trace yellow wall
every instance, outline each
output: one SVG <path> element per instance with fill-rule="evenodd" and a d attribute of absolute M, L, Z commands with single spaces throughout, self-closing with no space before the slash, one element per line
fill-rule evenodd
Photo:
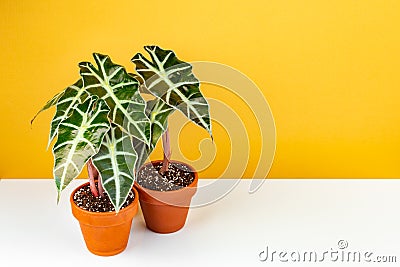
<path fill-rule="evenodd" d="M 133 69 L 130 58 L 146 44 L 155 44 L 175 50 L 180 57 L 188 61 L 204 60 L 220 62 L 232 66 L 249 76 L 262 90 L 270 105 L 275 118 L 277 135 L 277 147 L 274 164 L 268 177 L 400 177 L 400 0 L 338 0 L 334 1 L 312 0 L 218 1 L 214 0 L 192 1 L 32 1 L 1 0 L 0 5 L 0 74 L 2 86 L 0 90 L 0 117 L 1 129 L 0 178 L 29 177 L 51 177 L 52 154 L 45 151 L 49 124 L 53 111 L 42 115 L 31 130 L 29 124 L 30 119 L 46 100 L 78 78 L 77 62 L 91 59 L 91 52 L 107 53 L 117 62 Z M 216 126 L 216 163 L 201 176 L 216 177 L 227 162 L 230 148 L 226 145 L 228 134 Z M 244 176 L 252 176 L 258 155 L 255 151 Z M 189 159 L 198 156 L 197 145 L 192 149 L 183 149 Z M 205 95 L 223 96 L 225 93 L 205 88 Z M 248 131 L 254 133 L 254 123 L 247 123 Z M 190 135 L 198 128 L 185 129 Z M 236 112 L 241 113 L 239 105 L 234 105 Z"/>

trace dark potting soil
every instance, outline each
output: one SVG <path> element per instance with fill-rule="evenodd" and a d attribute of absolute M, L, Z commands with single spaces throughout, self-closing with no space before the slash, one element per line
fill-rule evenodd
<path fill-rule="evenodd" d="M 73 199 L 75 204 L 79 207 L 85 210 L 92 212 L 111 212 L 115 211 L 115 210 L 107 194 L 108 193 L 104 193 L 104 197 L 100 196 L 96 197 L 91 192 L 89 185 L 88 185 L 81 188 L 74 194 Z M 127 199 L 121 209 L 126 207 L 134 201 L 135 195 L 132 190 L 129 194 Z"/>
<path fill-rule="evenodd" d="M 194 174 L 191 169 L 185 165 L 180 163 L 170 162 L 168 169 L 164 174 L 160 174 L 159 171 L 162 166 L 162 162 L 158 162 L 153 165 L 149 164 L 142 168 L 139 172 L 137 176 L 137 181 L 142 187 L 153 190 L 162 191 L 171 191 L 180 189 L 189 185 L 194 181 Z"/>

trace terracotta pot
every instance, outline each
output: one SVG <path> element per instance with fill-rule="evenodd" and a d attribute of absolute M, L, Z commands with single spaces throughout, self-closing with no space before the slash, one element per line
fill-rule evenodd
<path fill-rule="evenodd" d="M 101 256 L 111 256 L 122 252 L 126 248 L 128 241 L 133 217 L 134 217 L 137 212 L 138 206 L 138 192 L 134 189 L 135 198 L 133 202 L 128 206 L 120 210 L 117 215 L 116 212 L 90 212 L 80 208 L 74 203 L 73 198 L 76 191 L 83 187 L 88 185 L 90 183 L 85 183 L 77 188 L 71 195 L 70 200 L 73 216 L 79 221 L 82 233 L 88 250 L 94 254 Z"/>
<path fill-rule="evenodd" d="M 198 179 L 198 173 L 190 166 L 184 163 L 177 161 L 170 161 L 173 162 L 185 165 L 191 169 L 194 174 L 194 181 L 189 186 L 176 190 L 163 192 L 149 189 L 142 187 L 135 181 L 135 186 L 139 193 L 139 199 L 141 208 L 143 213 L 147 228 L 158 233 L 171 233 L 180 230 L 185 224 L 191 200 L 197 189 Z M 163 162 L 160 160 L 145 164 L 142 168 L 147 165 Z"/>

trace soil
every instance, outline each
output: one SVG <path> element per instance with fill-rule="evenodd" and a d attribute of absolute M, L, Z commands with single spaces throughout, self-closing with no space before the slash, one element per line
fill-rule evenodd
<path fill-rule="evenodd" d="M 145 188 L 153 190 L 162 191 L 171 191 L 180 189 L 189 185 L 194 181 L 194 174 L 190 168 L 183 164 L 174 162 L 170 162 L 168 170 L 164 174 L 160 174 L 159 171 L 162 166 L 162 162 L 157 162 L 159 163 L 149 164 L 144 166 L 139 172 L 137 176 L 137 180 L 138 184 Z"/>
<path fill-rule="evenodd" d="M 74 194 L 73 199 L 75 204 L 79 207 L 85 210 L 92 212 L 111 212 L 116 211 L 112 204 L 107 194 L 108 193 L 104 193 L 104 197 L 101 196 L 95 197 L 91 192 L 89 185 L 88 185 L 81 188 Z M 132 190 L 129 194 L 127 199 L 121 209 L 126 207 L 134 201 L 135 195 Z"/>

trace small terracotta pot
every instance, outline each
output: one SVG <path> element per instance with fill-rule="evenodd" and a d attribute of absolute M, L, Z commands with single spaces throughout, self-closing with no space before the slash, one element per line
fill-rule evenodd
<path fill-rule="evenodd" d="M 164 234 L 175 232 L 181 229 L 185 224 L 191 200 L 197 189 L 198 179 L 198 173 L 190 166 L 184 163 L 177 161 L 170 161 L 172 162 L 179 163 L 187 166 L 194 173 L 194 181 L 189 185 L 180 189 L 171 191 L 164 191 L 164 192 L 148 189 L 141 186 L 136 182 L 134 186 L 139 192 L 139 199 L 141 208 L 143 213 L 147 228 L 155 232 Z M 150 164 L 155 164 L 163 161 L 159 160 L 147 163 L 142 168 Z"/>
<path fill-rule="evenodd" d="M 122 209 L 116 215 L 116 212 L 90 212 L 80 208 L 74 203 L 73 198 L 76 191 L 83 187 L 88 185 L 90 183 L 85 183 L 74 190 L 70 198 L 73 216 L 79 221 L 82 233 L 88 250 L 94 254 L 101 256 L 110 256 L 115 255 L 124 251 L 127 245 L 130 233 L 131 226 L 133 218 L 137 212 L 138 206 L 138 192 L 134 189 L 135 198 L 133 202 L 128 206 Z"/>

